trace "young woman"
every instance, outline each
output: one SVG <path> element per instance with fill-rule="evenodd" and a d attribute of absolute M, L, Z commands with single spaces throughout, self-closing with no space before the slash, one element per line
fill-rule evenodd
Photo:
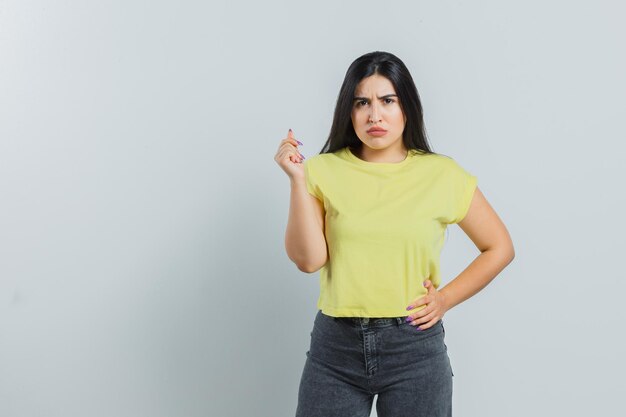
<path fill-rule="evenodd" d="M 280 143 L 275 160 L 290 178 L 291 188 L 289 216 L 285 241 L 287 254 L 301 271 L 311 273 L 320 270 L 320 295 L 298 394 L 297 417 L 369 416 L 375 394 L 378 417 L 419 416 L 451 416 L 453 374 L 444 339 L 443 317 L 447 311 L 476 294 L 513 260 L 514 249 L 507 229 L 477 186 L 477 178 L 464 169 L 451 157 L 431 151 L 427 142 L 420 99 L 411 75 L 402 61 L 391 53 L 373 52 L 359 57 L 349 67 L 339 94 L 329 137 L 320 154 L 305 159 L 298 149 L 299 143 L 291 129 Z M 438 258 L 444 242 L 444 232 L 449 224 L 458 224 L 481 252 L 465 270 L 442 288 Z"/>

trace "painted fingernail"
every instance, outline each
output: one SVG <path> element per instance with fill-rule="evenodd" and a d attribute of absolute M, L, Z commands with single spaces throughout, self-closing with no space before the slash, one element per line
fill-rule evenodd
<path fill-rule="evenodd" d="M 414 327 L 419 331 L 423 330 L 418 326 Z"/>
<path fill-rule="evenodd" d="M 303 143 L 302 143 L 298 140 L 296 140 L 299 145 L 303 145 Z"/>
<path fill-rule="evenodd" d="M 406 322 L 410 322 L 411 320 L 410 316 L 409 318 L 408 316 L 405 320 Z"/>
<path fill-rule="evenodd" d="M 405 309 L 407 310 L 411 310 L 412 308 L 412 306 L 409 306 Z"/>

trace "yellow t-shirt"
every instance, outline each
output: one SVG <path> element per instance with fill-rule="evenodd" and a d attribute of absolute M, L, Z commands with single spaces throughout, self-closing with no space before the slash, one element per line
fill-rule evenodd
<path fill-rule="evenodd" d="M 317 306 L 324 314 L 337 317 L 395 317 L 408 315 L 406 308 L 413 300 L 428 293 L 422 282 L 430 278 L 436 289 L 441 284 L 439 258 L 447 225 L 460 222 L 467 213 L 478 179 L 465 170 L 452 158 L 438 154 L 425 154 L 411 149 L 406 159 L 398 163 L 385 163 L 369 162 L 359 159 L 346 147 L 332 153 L 324 153 L 311 156 L 304 163 L 307 191 L 323 202 L 325 210 L 325 234 L 330 258 L 320 271 L 320 293 Z"/>

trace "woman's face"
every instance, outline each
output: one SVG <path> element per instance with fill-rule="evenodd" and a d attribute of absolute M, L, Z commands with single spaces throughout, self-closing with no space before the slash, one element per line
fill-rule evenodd
<path fill-rule="evenodd" d="M 386 77 L 375 74 L 361 80 L 356 89 L 351 116 L 354 129 L 362 143 L 370 148 L 378 150 L 390 148 L 404 149 L 402 137 L 406 121 L 393 85 Z M 378 127 L 387 131 L 381 133 L 367 132 L 373 127 Z"/>

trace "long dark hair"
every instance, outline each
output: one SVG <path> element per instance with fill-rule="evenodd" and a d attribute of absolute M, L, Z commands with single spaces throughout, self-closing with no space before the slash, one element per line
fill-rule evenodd
<path fill-rule="evenodd" d="M 423 110 L 417 89 L 410 73 L 404 63 L 397 57 L 389 52 L 375 51 L 361 56 L 352 63 L 347 71 L 337 99 L 331 130 L 329 136 L 320 153 L 331 153 L 346 147 L 354 149 L 360 149 L 362 143 L 356 134 L 352 123 L 351 116 L 354 95 L 357 86 L 361 80 L 375 74 L 383 76 L 390 80 L 399 98 L 399 103 L 406 118 L 406 123 L 403 135 L 403 141 L 406 148 L 430 154 L 434 153 L 429 146 L 423 118 Z"/>

